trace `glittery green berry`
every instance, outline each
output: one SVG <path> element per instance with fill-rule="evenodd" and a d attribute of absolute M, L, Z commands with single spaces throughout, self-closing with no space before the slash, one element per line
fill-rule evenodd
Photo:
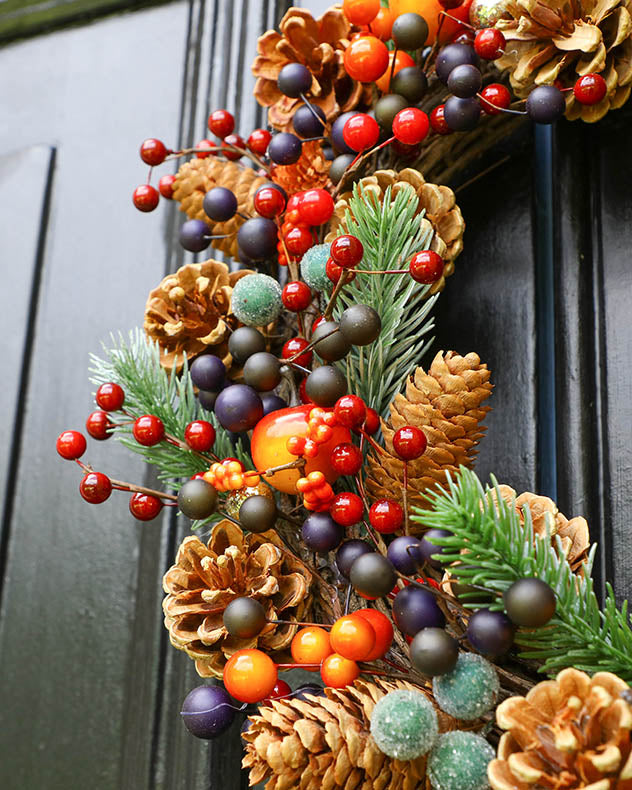
<path fill-rule="evenodd" d="M 232 292 L 232 313 L 244 324 L 250 326 L 264 326 L 276 320 L 282 309 L 281 287 L 277 281 L 268 275 L 256 273 L 248 275 L 240 279 L 235 285 Z"/>
<path fill-rule="evenodd" d="M 499 681 L 494 667 L 481 656 L 471 653 L 460 653 L 454 670 L 433 679 L 433 693 L 439 707 L 448 714 L 462 720 L 473 720 L 488 712 L 495 704 L 499 691 Z"/>
<path fill-rule="evenodd" d="M 389 693 L 377 702 L 371 715 L 371 733 L 379 749 L 385 754 L 398 760 L 410 760 L 427 753 L 433 745 L 438 733 L 438 722 L 436 713 L 432 704 L 422 693 L 409 690 L 397 690 Z"/>
<path fill-rule="evenodd" d="M 487 766 L 495 756 L 494 748 L 481 736 L 473 733 L 461 731 L 454 731 L 443 734 L 439 737 L 429 757 L 427 770 L 433 790 L 486 790 L 490 787 L 487 776 Z"/>
<path fill-rule="evenodd" d="M 304 281 L 313 289 L 317 291 L 326 291 L 332 288 L 333 284 L 326 274 L 326 265 L 330 255 L 330 244 L 320 244 L 312 247 L 303 255 L 300 266 L 301 275 Z"/>

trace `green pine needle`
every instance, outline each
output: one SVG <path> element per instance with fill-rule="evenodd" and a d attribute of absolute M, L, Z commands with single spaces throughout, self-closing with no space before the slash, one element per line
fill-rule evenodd
<path fill-rule="evenodd" d="M 559 537 L 555 549 L 548 534 L 541 538 L 535 535 L 528 506 L 523 507 L 525 521 L 523 525 L 513 503 L 508 504 L 501 495 L 496 480 L 492 478 L 492 487 L 483 487 L 474 473 L 462 467 L 455 479 L 449 478 L 448 491 L 434 493 L 430 496 L 431 504 L 428 509 L 413 508 L 412 520 L 424 527 L 448 530 L 452 535 L 434 541 L 447 549 L 440 555 L 443 562 L 463 563 L 463 555 L 467 554 L 466 564 L 453 564 L 449 571 L 463 584 L 480 585 L 499 594 L 491 608 L 503 609 L 501 594 L 517 580 L 536 576 L 551 586 L 557 597 L 556 615 L 545 627 L 533 630 L 519 629 L 514 640 L 524 648 L 521 656 L 543 661 L 542 671 L 552 675 L 563 668 L 572 666 L 590 673 L 606 670 L 617 674 L 628 682 L 632 682 L 632 636 L 626 602 L 621 609 L 617 608 L 612 587 L 608 584 L 605 607 L 600 609 L 590 576 L 596 545 L 592 547 L 582 576 L 574 573 L 564 555 Z M 477 604 L 464 604 L 473 608 Z"/>

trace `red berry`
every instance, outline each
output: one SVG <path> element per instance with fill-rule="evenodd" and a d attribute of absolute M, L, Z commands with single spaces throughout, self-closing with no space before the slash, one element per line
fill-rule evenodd
<path fill-rule="evenodd" d="M 331 452 L 330 461 L 332 467 L 338 474 L 352 476 L 357 474 L 362 467 L 363 459 L 363 454 L 357 446 L 351 443 L 343 443 L 336 446 Z"/>
<path fill-rule="evenodd" d="M 300 257 L 309 249 L 313 246 L 314 240 L 308 226 L 300 225 L 292 228 L 285 236 L 285 242 L 288 252 L 295 256 Z"/>
<path fill-rule="evenodd" d="M 437 281 L 442 276 L 444 267 L 444 261 L 437 253 L 431 250 L 424 250 L 414 255 L 411 260 L 409 266 L 409 271 L 412 278 L 416 281 L 423 284 L 431 284 Z"/>
<path fill-rule="evenodd" d="M 244 154 L 238 151 L 227 150 L 226 146 L 230 146 L 245 150 L 246 144 L 244 140 L 239 135 L 229 134 L 224 139 L 221 150 L 226 159 L 232 161 L 236 161 L 242 157 Z"/>
<path fill-rule="evenodd" d="M 297 193 L 290 196 L 287 203 L 287 212 L 297 211 L 300 204 L 302 193 Z M 298 212 L 296 215 L 296 219 L 291 221 L 298 221 L 299 217 Z M 291 218 L 288 214 L 288 219 L 292 219 Z"/>
<path fill-rule="evenodd" d="M 396 431 L 393 437 L 393 444 L 395 451 L 400 458 L 405 461 L 413 460 L 421 456 L 425 451 L 427 444 L 427 440 L 425 435 L 422 430 L 414 426 L 404 426 Z"/>
<path fill-rule="evenodd" d="M 99 504 L 108 499 L 112 491 L 112 485 L 110 480 L 105 474 L 97 472 L 90 472 L 84 476 L 80 484 L 79 489 L 80 493 L 84 500 L 92 504 Z"/>
<path fill-rule="evenodd" d="M 264 129 L 255 129 L 248 138 L 247 145 L 250 151 L 261 156 L 265 155 L 272 136 L 270 132 Z"/>
<path fill-rule="evenodd" d="M 348 428 L 360 427 L 364 423 L 366 416 L 366 406 L 363 400 L 357 396 L 352 394 L 343 396 L 338 399 L 334 407 L 334 413 L 339 423 Z"/>
<path fill-rule="evenodd" d="M 360 152 L 368 150 L 375 146 L 379 138 L 379 127 L 376 120 L 367 114 L 358 113 L 347 120 L 343 128 L 343 135 L 344 141 L 353 151 Z"/>
<path fill-rule="evenodd" d="M 288 697 L 291 695 L 292 691 L 291 687 L 285 681 L 278 679 L 274 687 L 267 697 L 258 704 L 261 705 L 269 705 L 272 700 L 277 699 L 283 699 Z"/>
<path fill-rule="evenodd" d="M 157 417 L 153 415 L 145 415 L 136 419 L 133 425 L 132 432 L 134 437 L 138 443 L 144 446 L 152 446 L 160 442 L 164 437 L 164 426 L 161 420 Z"/>
<path fill-rule="evenodd" d="M 493 83 L 485 87 L 481 92 L 481 97 L 479 102 L 484 112 L 489 115 L 495 115 L 500 114 L 503 109 L 507 109 L 511 103 L 511 95 L 508 89 L 504 85 L 497 83 Z"/>
<path fill-rule="evenodd" d="M 367 410 L 367 414 L 363 428 L 364 432 L 371 435 L 375 434 L 378 430 L 380 426 L 380 422 L 378 413 L 373 409 L 369 407 Z"/>
<path fill-rule="evenodd" d="M 330 193 L 324 189 L 311 189 L 304 192 L 301 197 L 298 209 L 301 221 L 311 226 L 319 226 L 327 223 L 333 214 L 334 208 L 334 202 Z"/>
<path fill-rule="evenodd" d="M 337 283 L 342 275 L 343 268 L 336 263 L 335 263 L 331 257 L 327 262 L 326 267 L 326 274 L 329 280 L 333 283 Z M 346 269 L 347 273 L 346 277 L 348 283 L 354 280 L 356 276 L 355 272 Z"/>
<path fill-rule="evenodd" d="M 255 194 L 253 202 L 255 209 L 260 216 L 267 218 L 273 218 L 281 214 L 285 207 L 285 200 L 281 192 L 274 187 L 262 186 Z"/>
<path fill-rule="evenodd" d="M 144 184 L 137 187 L 133 193 L 133 203 L 138 210 L 144 212 L 151 212 L 156 208 L 159 202 L 159 192 L 155 188 L 148 184 Z"/>
<path fill-rule="evenodd" d="M 195 149 L 203 149 L 204 151 L 208 151 L 208 153 L 204 153 L 200 151 L 197 152 L 195 156 L 199 159 L 204 159 L 210 156 L 218 153 L 218 148 L 217 144 L 213 141 L 206 139 L 204 139 L 195 144 Z"/>
<path fill-rule="evenodd" d="M 343 526 L 348 527 L 359 522 L 361 520 L 364 508 L 361 498 L 356 494 L 349 492 L 343 492 L 336 495 L 333 500 L 329 509 L 330 514 L 334 521 Z"/>
<path fill-rule="evenodd" d="M 112 382 L 108 382 L 101 385 L 97 390 L 95 396 L 95 400 L 98 406 L 105 411 L 116 411 L 122 408 L 124 402 L 125 396 L 123 389 L 117 384 Z"/>
<path fill-rule="evenodd" d="M 289 310 L 293 312 L 299 312 L 306 309 L 309 305 L 312 298 L 312 294 L 311 290 L 307 284 L 301 281 L 294 281 L 286 284 L 282 291 L 282 301 L 284 306 Z"/>
<path fill-rule="evenodd" d="M 442 104 L 434 108 L 431 113 L 429 118 L 430 124 L 434 132 L 441 135 L 446 135 L 451 133 L 452 131 L 445 120 L 444 113 L 445 105 Z"/>
<path fill-rule="evenodd" d="M 506 42 L 505 38 L 502 32 L 495 28 L 486 28 L 477 32 L 474 41 L 474 48 L 477 54 L 482 58 L 486 60 L 497 60 L 503 53 Z"/>
<path fill-rule="evenodd" d="M 373 503 L 369 511 L 369 520 L 373 527 L 379 532 L 383 534 L 390 534 L 395 532 L 402 526 L 404 515 L 402 507 L 395 501 L 387 499 L 380 499 Z"/>
<path fill-rule="evenodd" d="M 158 186 L 161 195 L 168 199 L 173 199 L 173 188 L 176 178 L 176 176 L 172 174 L 168 174 L 160 178 Z"/>
<path fill-rule="evenodd" d="M 148 138 L 140 145 L 140 157 L 145 163 L 151 166 L 156 166 L 161 164 L 169 152 L 165 145 L 160 140 L 153 138 Z"/>
<path fill-rule="evenodd" d="M 469 46 L 473 46 L 475 39 L 475 31 L 471 29 L 464 29 L 459 26 L 453 35 L 450 43 L 454 43 L 465 44 Z M 461 3 L 458 5 L 465 5 L 465 3 Z"/>
<path fill-rule="evenodd" d="M 208 127 L 211 132 L 221 139 L 222 139 L 229 135 L 234 131 L 235 125 L 235 121 L 233 115 L 227 111 L 222 109 L 213 111 L 209 116 L 208 121 Z"/>
<path fill-rule="evenodd" d="M 409 107 L 398 112 L 394 119 L 392 124 L 393 134 L 397 140 L 406 145 L 417 145 L 427 136 L 429 129 L 429 119 L 425 112 L 413 107 Z"/>
<path fill-rule="evenodd" d="M 85 437 L 80 432 L 72 430 L 66 430 L 59 435 L 56 442 L 56 450 L 61 457 L 67 460 L 75 460 L 82 456 L 86 449 L 87 443 Z"/>
<path fill-rule="evenodd" d="M 358 238 L 352 235 L 346 234 L 337 237 L 332 243 L 330 249 L 330 255 L 334 262 L 339 266 L 345 268 L 353 268 L 362 260 L 364 251 L 362 243 Z"/>
<path fill-rule="evenodd" d="M 163 505 L 161 501 L 158 497 L 144 493 L 137 492 L 132 495 L 129 502 L 129 509 L 132 515 L 137 519 L 141 521 L 148 521 L 152 520 L 158 516 L 162 509 Z"/>
<path fill-rule="evenodd" d="M 311 399 L 306 391 L 306 384 L 307 378 L 303 378 L 300 383 L 299 388 L 299 396 L 302 403 L 305 404 L 312 403 Z"/>
<path fill-rule="evenodd" d="M 111 437 L 113 425 L 109 419 L 108 415 L 105 411 L 97 410 L 90 414 L 86 421 L 86 429 L 90 436 L 97 440 L 105 440 Z"/>
<path fill-rule="evenodd" d="M 594 73 L 589 73 L 579 78 L 574 85 L 573 92 L 575 97 L 581 104 L 590 106 L 599 103 L 605 97 L 607 90 L 607 85 L 604 79 L 601 75 Z"/>
<path fill-rule="evenodd" d="M 197 420 L 188 424 L 185 429 L 184 436 L 186 443 L 190 448 L 199 452 L 208 452 L 213 446 L 216 436 L 216 431 L 214 427 L 210 422 L 203 420 Z"/>
<path fill-rule="evenodd" d="M 288 359 L 292 357 L 296 354 L 303 351 L 309 344 L 307 340 L 299 337 L 295 337 L 290 339 L 284 344 L 281 355 L 283 359 Z M 308 352 L 302 353 L 293 360 L 297 364 L 303 367 L 308 367 L 313 359 L 313 353 L 310 349 Z"/>

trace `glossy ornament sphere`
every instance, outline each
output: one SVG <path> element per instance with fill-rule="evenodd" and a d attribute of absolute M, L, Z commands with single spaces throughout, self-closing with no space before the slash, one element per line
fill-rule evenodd
<path fill-rule="evenodd" d="M 415 65 L 415 61 L 404 51 L 399 50 L 396 52 L 393 51 L 389 52 L 389 60 L 387 68 L 383 75 L 375 83 L 378 89 L 384 94 L 390 93 L 391 87 L 391 72 L 392 68 L 395 75 L 405 68 L 410 67 Z M 393 70 L 393 60 L 396 63 Z"/>
<path fill-rule="evenodd" d="M 146 213 L 152 211 L 158 206 L 160 194 L 155 188 L 148 184 L 144 184 L 138 186 L 134 191 L 132 196 L 134 205 L 138 210 Z"/>
<path fill-rule="evenodd" d="M 452 131 L 469 131 L 476 127 L 480 117 L 481 109 L 478 99 L 474 97 L 468 98 L 460 98 L 456 96 L 450 96 L 446 101 L 444 107 L 444 117 L 447 124 Z"/>
<path fill-rule="evenodd" d="M 503 600 L 508 617 L 516 625 L 529 628 L 538 628 L 547 624 L 555 614 L 556 606 L 556 595 L 552 588 L 543 580 L 536 578 L 523 578 L 513 583 L 503 594 Z"/>
<path fill-rule="evenodd" d="M 132 433 L 136 441 L 140 444 L 147 447 L 156 445 L 163 440 L 165 432 L 164 425 L 160 419 L 153 415 L 143 415 L 135 420 L 132 427 Z"/>
<path fill-rule="evenodd" d="M 278 216 L 284 211 L 286 203 L 285 199 L 279 190 L 269 186 L 264 185 L 258 189 L 253 198 L 253 205 L 258 214 L 264 218 L 271 219 Z"/>
<path fill-rule="evenodd" d="M 224 222 L 229 220 L 237 213 L 238 203 L 236 196 L 231 190 L 224 187 L 219 186 L 211 189 L 205 194 L 202 205 L 204 211 L 209 218 L 215 222 Z"/>
<path fill-rule="evenodd" d="M 251 456 L 256 468 L 260 472 L 295 461 L 296 457 L 287 451 L 287 440 L 292 436 L 308 437 L 308 417 L 314 405 L 308 404 L 274 411 L 259 421 L 254 430 L 251 440 Z M 306 460 L 305 475 L 313 471 L 320 471 L 325 475 L 326 481 L 332 484 L 338 477 L 338 473 L 333 469 L 330 459 L 332 450 L 340 443 L 350 441 L 351 436 L 348 430 L 341 426 L 335 426 L 332 432 L 332 437 L 329 441 L 319 445 L 317 457 Z M 276 472 L 264 479 L 274 488 L 288 494 L 297 493 L 296 484 L 302 474 L 296 468 Z"/>
<path fill-rule="evenodd" d="M 372 526 L 379 532 L 383 534 L 390 534 L 395 532 L 402 526 L 404 515 L 402 507 L 396 501 L 387 499 L 380 499 L 373 503 L 369 511 L 369 520 Z"/>
<path fill-rule="evenodd" d="M 429 129 L 429 120 L 426 113 L 416 108 L 410 108 L 402 109 L 395 117 L 393 124 L 393 134 L 397 140 L 406 145 L 417 145 L 427 136 Z"/>
<path fill-rule="evenodd" d="M 277 682 L 278 678 L 277 668 L 272 659 L 260 650 L 252 649 L 244 649 L 236 652 L 228 660 L 224 668 L 223 677 L 225 688 L 231 696 L 242 702 L 254 703 L 259 702 L 269 696 Z"/>
<path fill-rule="evenodd" d="M 239 597 L 232 600 L 226 607 L 223 614 L 223 624 L 230 636 L 240 639 L 250 639 L 258 636 L 267 624 L 266 612 L 260 601 L 250 597 Z"/>
<path fill-rule="evenodd" d="M 264 326 L 276 320 L 280 314 L 283 307 L 282 298 L 282 290 L 278 282 L 268 275 L 257 273 L 244 276 L 234 284 L 231 298 L 232 310 L 234 314 L 240 321 L 248 326 Z M 261 222 L 272 222 L 262 218 Z"/>
<path fill-rule="evenodd" d="M 192 219 L 184 222 L 179 231 L 179 244 L 186 250 L 192 252 L 199 252 L 205 249 L 210 245 L 211 239 L 210 240 L 211 231 L 209 227 L 204 221 L 197 219 Z"/>
<path fill-rule="evenodd" d="M 273 220 L 263 217 L 255 217 L 247 220 L 240 226 L 237 235 L 237 239 L 240 251 L 253 261 L 260 261 L 268 259 L 275 255 L 278 236 L 277 227 Z M 247 278 L 242 278 L 237 284 L 242 281 Z"/>
<path fill-rule="evenodd" d="M 281 93 L 292 98 L 299 98 L 301 94 L 305 94 L 310 90 L 312 82 L 312 75 L 308 68 L 300 63 L 289 63 L 282 67 L 277 78 L 277 85 Z"/>
<path fill-rule="evenodd" d="M 149 521 L 154 519 L 158 516 L 162 509 L 163 503 L 158 497 L 144 493 L 136 492 L 130 497 L 129 506 L 130 513 L 138 520 L 143 521 Z"/>
<path fill-rule="evenodd" d="M 193 384 L 201 390 L 210 391 L 220 391 L 224 386 L 226 378 L 226 367 L 220 358 L 212 354 L 208 353 L 199 356 L 194 359 L 190 365 L 190 373 Z"/>
<path fill-rule="evenodd" d="M 322 628 L 315 626 L 308 626 L 298 630 L 291 643 L 291 655 L 295 662 L 299 664 L 321 664 L 322 661 L 333 652 L 330 642 L 329 632 Z"/>
<path fill-rule="evenodd" d="M 311 226 L 319 226 L 328 222 L 333 214 L 334 208 L 334 202 L 330 193 L 324 189 L 310 189 L 302 193 L 298 209 L 301 221 Z"/>
<path fill-rule="evenodd" d="M 67 460 L 75 460 L 81 457 L 84 453 L 87 447 L 86 439 L 80 432 L 72 430 L 68 430 L 61 433 L 57 439 L 56 444 L 57 453 L 63 458 Z"/>
<path fill-rule="evenodd" d="M 444 266 L 444 261 L 434 250 L 424 250 L 415 254 L 411 259 L 409 266 L 409 271 L 411 276 L 416 282 L 429 285 L 439 280 L 443 274 Z"/>
<path fill-rule="evenodd" d="M 112 382 L 101 384 L 95 393 L 95 400 L 98 406 L 106 412 L 119 410 L 123 405 L 125 397 L 123 389 L 117 384 Z"/>
<path fill-rule="evenodd" d="M 350 492 L 343 492 L 336 495 L 333 500 L 330 507 L 329 512 L 334 521 L 344 527 L 348 527 L 352 526 L 360 521 L 364 510 L 364 506 L 362 500 L 357 494 Z"/>
<path fill-rule="evenodd" d="M 412 585 L 400 590 L 393 601 L 393 619 L 400 630 L 413 638 L 421 629 L 434 627 L 441 628 L 445 623 L 445 617 L 436 602 L 435 596 L 429 591 Z"/>
<path fill-rule="evenodd" d="M 336 653 L 332 653 L 323 660 L 320 671 L 322 679 L 326 686 L 333 688 L 343 688 L 354 682 L 360 676 L 360 669 L 355 661 L 346 658 Z"/>
<path fill-rule="evenodd" d="M 338 399 L 347 392 L 347 382 L 345 376 L 338 369 L 328 365 L 324 365 L 311 372 L 305 382 L 305 392 L 312 402 L 323 407 L 332 407 Z"/>
<path fill-rule="evenodd" d="M 427 444 L 426 436 L 422 430 L 414 426 L 403 426 L 396 431 L 393 437 L 393 446 L 397 454 L 402 460 L 407 461 L 413 460 L 421 456 L 425 451 Z"/>
<path fill-rule="evenodd" d="M 302 144 L 300 139 L 295 135 L 285 132 L 281 132 L 274 135 L 271 140 L 268 147 L 268 155 L 273 162 L 278 165 L 290 165 L 296 163 L 300 157 L 302 152 Z"/>
<path fill-rule="evenodd" d="M 374 20 L 380 9 L 380 0 L 343 0 L 343 12 L 346 18 L 354 25 L 362 26 L 368 24 Z"/>
<path fill-rule="evenodd" d="M 350 118 L 344 126 L 343 135 L 345 142 L 349 148 L 356 152 L 362 152 L 374 147 L 378 141 L 380 132 L 379 127 L 375 119 L 366 114 L 357 114 Z"/>
<path fill-rule="evenodd" d="M 262 129 L 255 129 L 248 138 L 247 143 L 249 150 L 258 155 L 262 156 L 266 154 L 268 146 L 272 136 L 268 130 Z"/>
<path fill-rule="evenodd" d="M 583 105 L 590 106 L 598 103 L 603 100 L 607 92 L 607 83 L 601 75 L 594 73 L 590 73 L 582 76 L 576 81 L 573 89 L 573 93 L 577 101 Z"/>
<path fill-rule="evenodd" d="M 353 345 L 362 346 L 368 345 L 375 341 L 379 336 L 382 326 L 380 315 L 370 306 L 363 304 L 355 304 L 345 309 L 340 318 L 339 324 L 341 333 L 346 340 Z"/>
<path fill-rule="evenodd" d="M 441 135 L 446 135 L 452 133 L 452 131 L 445 121 L 445 105 L 441 104 L 434 108 L 429 116 L 430 124 L 434 132 Z"/>
<path fill-rule="evenodd" d="M 263 406 L 260 398 L 255 390 L 247 385 L 235 384 L 227 387 L 220 392 L 215 402 L 214 412 L 219 422 L 226 430 L 235 432 L 246 431 L 254 428 L 263 416 Z"/>
<path fill-rule="evenodd" d="M 185 441 L 190 448 L 198 452 L 204 453 L 210 451 L 215 441 L 216 433 L 214 426 L 210 422 L 203 420 L 197 420 L 188 424 L 185 429 L 184 436 Z"/>
<path fill-rule="evenodd" d="M 501 31 L 493 27 L 489 27 L 479 31 L 476 35 L 474 42 L 474 48 L 477 54 L 482 58 L 486 60 L 497 60 L 503 53 L 506 43 L 505 37 Z"/>
<path fill-rule="evenodd" d="M 371 552 L 359 556 L 352 564 L 349 575 L 351 583 L 356 591 L 366 596 L 378 598 L 387 595 L 392 590 L 397 578 L 394 568 L 388 559 L 376 552 Z"/>
<path fill-rule="evenodd" d="M 413 12 L 408 12 L 398 16 L 394 21 L 392 28 L 392 37 L 396 47 L 403 50 L 416 50 L 422 48 L 426 44 L 429 32 L 429 26 L 425 19 L 417 13 Z"/>
<path fill-rule="evenodd" d="M 435 742 L 438 732 L 438 717 L 433 705 L 424 694 L 419 691 L 406 689 L 399 689 L 390 692 L 378 700 L 371 714 L 370 732 L 380 751 L 392 758 L 403 761 L 413 760 L 429 752 Z"/>
<path fill-rule="evenodd" d="M 328 513 L 320 512 L 310 514 L 303 523 L 301 531 L 301 537 L 307 548 L 313 551 L 321 553 L 326 553 L 333 550 L 339 546 L 344 536 L 344 531 L 343 527 L 333 520 Z"/>
<path fill-rule="evenodd" d="M 564 114 L 566 106 L 564 95 L 558 88 L 552 85 L 541 85 L 532 89 L 526 101 L 526 111 L 530 119 L 537 123 L 548 125 L 560 119 Z"/>
<path fill-rule="evenodd" d="M 323 110 L 317 105 L 311 104 L 310 106 L 302 105 L 297 108 L 292 119 L 294 130 L 299 137 L 306 138 L 316 137 L 322 135 L 326 122 L 326 116 Z"/>
<path fill-rule="evenodd" d="M 423 564 L 423 560 L 420 550 L 420 542 L 418 538 L 404 535 L 396 538 L 390 543 L 387 549 L 387 557 L 392 563 L 397 570 L 405 575 L 411 575 L 416 574 L 418 568 Z"/>
<path fill-rule="evenodd" d="M 220 109 L 212 112 L 209 116 L 207 124 L 209 129 L 213 134 L 222 139 L 233 133 L 235 126 L 235 120 L 231 113 L 224 109 Z"/>
<path fill-rule="evenodd" d="M 389 52 L 385 44 L 375 36 L 365 35 L 352 41 L 344 52 L 344 68 L 351 79 L 366 83 L 374 82 L 386 72 L 389 61 Z"/>
<path fill-rule="evenodd" d="M 350 539 L 341 544 L 336 553 L 336 564 L 342 576 L 348 579 L 352 565 L 358 557 L 364 554 L 372 552 L 372 548 L 365 541 L 358 539 Z"/>
<path fill-rule="evenodd" d="M 494 707 L 500 688 L 497 674 L 492 664 L 481 656 L 471 653 L 460 652 L 456 665 L 451 671 L 433 679 L 433 692 L 436 700 L 442 710 L 455 718 L 470 721 L 483 715 Z"/>
<path fill-rule="evenodd" d="M 340 266 L 344 268 L 352 268 L 361 262 L 364 254 L 364 249 L 361 241 L 355 236 L 348 234 L 344 234 L 334 239 L 330 246 L 330 254 L 334 261 Z"/>
<path fill-rule="evenodd" d="M 473 47 L 466 44 L 461 44 L 453 43 L 445 46 L 439 51 L 436 61 L 436 74 L 445 85 L 453 69 L 460 65 L 467 64 L 479 67 L 479 59 Z"/>
<path fill-rule="evenodd" d="M 395 116 L 402 110 L 409 106 L 409 102 L 401 95 L 394 93 L 390 93 L 381 97 L 375 104 L 375 117 L 379 125 L 388 135 L 392 135 L 392 127 Z"/>
<path fill-rule="evenodd" d="M 350 614 L 339 618 L 334 624 L 330 632 L 330 642 L 334 652 L 354 661 L 366 661 L 374 649 L 376 638 L 375 632 L 369 621 L 354 614 Z"/>
<path fill-rule="evenodd" d="M 331 454 L 331 462 L 333 469 L 341 475 L 354 476 L 359 472 L 363 464 L 363 455 L 361 450 L 355 445 L 351 443 L 343 443 L 336 446 Z"/>
<path fill-rule="evenodd" d="M 336 361 L 342 359 L 350 351 L 351 345 L 343 333 L 340 331 L 339 326 L 335 321 L 323 321 L 312 334 L 312 341 L 314 344 L 314 350 L 318 356 L 327 361 Z"/>
<path fill-rule="evenodd" d="M 258 494 L 254 494 L 246 498 L 239 508 L 238 519 L 243 528 L 255 534 L 266 532 L 274 528 L 277 518 L 277 510 L 275 501 L 270 497 Z"/>
<path fill-rule="evenodd" d="M 512 646 L 514 638 L 514 626 L 507 616 L 501 612 L 482 609 L 471 615 L 466 631 L 466 636 L 474 648 L 481 654 L 495 657 L 505 655 Z"/>
<path fill-rule="evenodd" d="M 442 675 L 453 670 L 456 665 L 459 653 L 458 642 L 453 638 L 442 628 L 433 627 L 425 628 L 417 633 L 410 644 L 410 656 L 413 667 L 422 674 L 432 677 Z"/>
<path fill-rule="evenodd" d="M 221 686 L 202 685 L 192 690 L 184 700 L 181 713 L 182 719 L 188 731 L 197 738 L 209 740 L 220 735 L 230 727 L 234 719 L 236 713 L 233 707 L 233 702 L 227 691 Z"/>
<path fill-rule="evenodd" d="M 98 410 L 91 413 L 88 417 L 85 424 L 86 430 L 91 437 L 97 440 L 102 441 L 110 438 L 113 434 L 114 425 L 109 419 L 107 412 Z"/>
<path fill-rule="evenodd" d="M 381 612 L 372 608 L 365 608 L 353 611 L 354 616 L 361 617 L 368 621 L 372 627 L 375 634 L 375 641 L 374 648 L 366 658 L 365 661 L 372 661 L 382 657 L 387 653 L 392 643 L 394 635 L 394 631 L 393 626 L 389 618 Z"/>
<path fill-rule="evenodd" d="M 497 21 L 505 14 L 506 10 L 505 0 L 473 0 L 469 10 L 469 22 L 477 29 L 493 28 Z"/>
<path fill-rule="evenodd" d="M 218 497 L 217 492 L 214 487 L 202 479 L 194 479 L 188 481 L 182 485 L 178 493 L 178 506 L 183 514 L 192 519 L 197 520 L 206 518 L 214 513 L 217 507 Z"/>
<path fill-rule="evenodd" d="M 298 337 L 287 340 L 282 349 L 282 358 L 288 360 L 292 359 L 293 362 L 303 367 L 307 367 L 311 364 L 313 357 L 313 353 L 311 349 L 302 353 L 309 345 L 308 340 Z"/>
<path fill-rule="evenodd" d="M 487 767 L 496 755 L 494 749 L 483 736 L 471 732 L 456 730 L 439 735 L 438 739 L 430 754 L 428 762 L 428 775 L 433 787 L 443 790 L 488 790 L 490 786 L 487 774 Z"/>
<path fill-rule="evenodd" d="M 447 551 L 447 547 L 439 546 L 433 542 L 433 539 L 451 537 L 450 531 L 435 528 L 426 531 L 420 542 L 420 550 L 423 561 L 428 563 L 431 567 L 438 570 L 442 568 L 442 564 L 440 560 L 432 559 L 433 556 L 441 554 Z"/>
<path fill-rule="evenodd" d="M 169 152 L 163 142 L 154 138 L 148 138 L 140 145 L 140 156 L 143 162 L 153 167 L 161 164 Z"/>
<path fill-rule="evenodd" d="M 82 478 L 79 488 L 80 494 L 84 500 L 92 504 L 99 504 L 108 499 L 112 491 L 112 485 L 110 480 L 105 474 L 97 472 L 90 472 Z"/>
<path fill-rule="evenodd" d="M 511 95 L 508 89 L 503 85 L 499 83 L 494 83 L 485 87 L 481 92 L 480 104 L 484 112 L 489 115 L 496 115 L 501 113 L 503 109 L 509 108 L 511 101 Z"/>
<path fill-rule="evenodd" d="M 460 98 L 469 98 L 474 96 L 480 91 L 482 84 L 482 75 L 480 71 L 477 67 L 470 64 L 463 64 L 454 68 L 450 73 L 447 83 L 448 90 L 456 96 Z"/>
<path fill-rule="evenodd" d="M 426 92 L 428 87 L 428 82 L 425 73 L 415 65 L 401 69 L 394 77 L 390 87 L 393 94 L 400 95 L 410 104 L 416 104 L 422 99 Z"/>
<path fill-rule="evenodd" d="M 258 352 L 265 351 L 266 346 L 264 337 L 259 331 L 252 327 L 246 326 L 240 327 L 233 331 L 229 338 L 228 345 L 229 351 L 236 362 L 242 364 L 252 355 Z"/>

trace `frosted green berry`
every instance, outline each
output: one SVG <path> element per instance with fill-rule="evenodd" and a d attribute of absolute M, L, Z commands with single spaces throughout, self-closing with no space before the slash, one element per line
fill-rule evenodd
<path fill-rule="evenodd" d="M 268 275 L 256 273 L 248 275 L 240 279 L 235 285 L 232 292 L 232 311 L 239 321 L 248 326 L 264 326 L 276 320 L 282 309 L 281 287 L 277 281 Z"/>
<path fill-rule="evenodd" d="M 330 255 L 330 244 L 320 244 L 312 247 L 303 255 L 300 266 L 301 274 L 304 281 L 313 289 L 317 291 L 329 291 L 333 286 L 332 281 L 327 277 L 326 270 L 326 265 Z"/>
<path fill-rule="evenodd" d="M 433 790 L 486 790 L 490 787 L 487 776 L 487 766 L 495 756 L 494 748 L 481 736 L 473 733 L 461 731 L 453 731 L 440 735 L 428 759 L 428 774 Z"/>
<path fill-rule="evenodd" d="M 491 663 L 480 656 L 472 653 L 460 653 L 454 670 L 433 679 L 433 693 L 439 707 L 453 717 L 464 720 L 473 720 L 487 713 L 495 704 L 499 691 L 499 683 L 497 674 Z"/>
<path fill-rule="evenodd" d="M 433 706 L 422 693 L 408 690 L 397 690 L 389 693 L 377 702 L 371 715 L 370 731 L 378 747 L 384 754 L 399 760 L 411 760 L 428 753 L 436 739 L 438 731 L 438 720 Z"/>

